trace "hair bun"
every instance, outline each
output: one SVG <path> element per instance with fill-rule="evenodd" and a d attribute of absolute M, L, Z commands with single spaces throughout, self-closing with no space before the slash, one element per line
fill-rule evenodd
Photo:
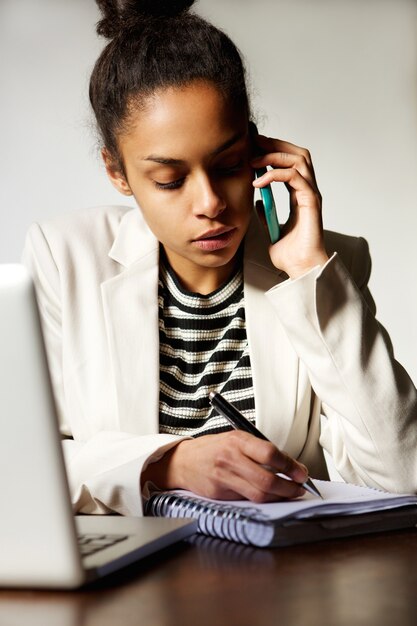
<path fill-rule="evenodd" d="M 194 0 L 96 0 L 98 6 L 103 16 L 97 25 L 97 33 L 109 39 L 112 39 L 125 29 L 142 22 L 147 18 L 164 17 L 173 17 L 187 11 L 194 4 Z"/>
<path fill-rule="evenodd" d="M 136 11 L 141 15 L 146 16 L 163 16 L 172 17 L 186 11 L 194 4 L 194 0 L 140 0 L 126 3 L 137 7 Z"/>

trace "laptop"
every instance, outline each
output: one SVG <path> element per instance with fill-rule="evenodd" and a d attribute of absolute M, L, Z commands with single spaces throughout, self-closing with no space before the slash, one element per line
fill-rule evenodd
<path fill-rule="evenodd" d="M 61 446 L 59 430 L 33 284 L 27 270 L 20 264 L 0 265 L 0 414 L 1 426 L 0 449 L 0 587 L 75 588 L 133 563 L 193 534 L 196 530 L 196 520 L 142 517 L 73 515 Z"/>

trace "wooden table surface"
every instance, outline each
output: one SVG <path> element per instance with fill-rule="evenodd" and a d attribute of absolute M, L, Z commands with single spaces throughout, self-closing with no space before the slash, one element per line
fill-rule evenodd
<path fill-rule="evenodd" d="M 82 590 L 66 592 L 0 590 L 0 626 L 129 626 L 135 624 L 146 626 L 261 626 L 277 625 L 324 626 L 417 626 L 417 531 L 408 530 L 273 550 L 261 550 L 199 536 L 199 544 L 180 543 L 114 576 Z"/>

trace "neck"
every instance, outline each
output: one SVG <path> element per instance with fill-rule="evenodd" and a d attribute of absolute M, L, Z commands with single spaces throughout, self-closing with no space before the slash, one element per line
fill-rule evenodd
<path fill-rule="evenodd" d="M 174 272 L 183 288 L 192 293 L 198 293 L 202 295 L 207 295 L 218 289 L 232 276 L 241 260 L 241 254 L 238 252 L 230 262 L 220 267 L 210 268 L 187 263 L 177 259 L 171 259 L 169 254 L 162 248 L 161 250 L 164 254 L 166 259 Z"/>

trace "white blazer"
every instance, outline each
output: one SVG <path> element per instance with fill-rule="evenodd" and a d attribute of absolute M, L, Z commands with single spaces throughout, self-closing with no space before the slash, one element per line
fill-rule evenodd
<path fill-rule="evenodd" d="M 158 242 L 146 225 L 139 210 L 125 207 L 101 207 L 66 214 L 44 224 L 33 224 L 28 233 L 23 259 L 34 277 L 62 433 L 72 438 L 64 442 L 74 509 L 87 513 L 113 512 L 141 515 L 140 473 L 147 464 L 158 459 L 182 438 L 159 433 Z M 323 268 L 316 268 L 294 281 L 272 266 L 263 230 L 254 217 L 245 240 L 244 267 L 244 287 L 248 342 L 252 369 L 257 427 L 280 447 L 307 465 L 312 477 L 327 477 L 322 448 L 329 452 L 339 473 L 348 481 L 394 491 L 417 491 L 417 391 L 405 371 L 394 359 L 388 337 L 373 316 L 373 302 L 366 287 L 371 265 L 365 240 L 326 232 L 327 252 L 337 251 Z"/>

